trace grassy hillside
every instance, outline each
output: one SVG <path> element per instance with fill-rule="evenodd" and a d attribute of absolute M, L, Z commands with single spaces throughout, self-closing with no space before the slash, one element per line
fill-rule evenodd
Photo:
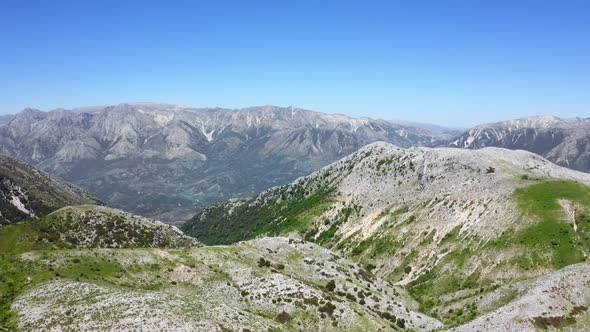
<path fill-rule="evenodd" d="M 192 219 L 182 226 L 183 230 L 208 245 L 229 244 L 244 240 L 251 239 L 262 234 L 276 235 L 291 231 L 305 232 L 309 226 L 312 217 L 320 213 L 330 202 L 330 195 L 333 190 L 326 186 L 317 190 L 310 194 L 306 185 L 302 184 L 291 188 L 285 199 L 275 204 L 266 204 L 253 199 L 248 199 L 240 201 L 232 208 L 237 210 L 231 216 L 231 222 L 228 222 L 227 205 L 215 205 L 207 209 L 207 218 L 200 220 Z"/>
<path fill-rule="evenodd" d="M 504 284 L 536 276 L 577 263 L 586 262 L 590 252 L 590 221 L 587 216 L 590 211 L 590 187 L 574 181 L 554 180 L 535 181 L 530 185 L 516 190 L 513 196 L 522 212 L 520 219 L 498 237 L 489 240 L 484 244 L 475 236 L 460 236 L 455 233 L 449 233 L 439 245 L 443 246 L 452 241 L 454 249 L 448 251 L 432 269 L 408 283 L 408 289 L 422 304 L 423 310 L 448 322 L 456 324 L 468 321 L 482 313 L 477 310 L 478 297 L 494 290 Z M 569 202 L 574 210 L 571 219 L 564 210 L 563 202 Z M 457 309 L 462 309 L 460 317 L 457 314 Z M 457 308 L 456 302 L 461 303 L 462 308 Z"/>
<path fill-rule="evenodd" d="M 191 247 L 201 245 L 198 241 L 180 234 L 168 225 L 160 224 L 113 209 L 100 206 L 87 205 L 83 206 L 66 207 L 39 219 L 32 219 L 0 227 L 0 326 L 13 329 L 17 321 L 14 312 L 9 309 L 16 296 L 29 286 L 33 279 L 37 282 L 45 282 L 57 277 L 65 276 L 75 279 L 85 275 L 93 275 L 97 278 L 104 277 L 104 273 L 114 273 L 117 269 L 116 264 L 110 262 L 109 257 L 77 259 L 68 268 L 56 270 L 51 266 L 45 267 L 36 260 L 25 258 L 28 253 L 35 253 L 34 257 L 45 259 L 49 253 L 64 252 L 78 248 L 104 248 L 123 247 L 127 248 L 166 247 Z"/>

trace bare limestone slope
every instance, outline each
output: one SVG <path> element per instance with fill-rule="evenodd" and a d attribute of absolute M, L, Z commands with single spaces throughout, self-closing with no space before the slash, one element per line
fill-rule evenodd
<path fill-rule="evenodd" d="M 511 149 L 521 149 L 533 152 L 543 156 L 553 162 L 566 167 L 586 172 L 590 172 L 590 118 L 561 118 L 553 116 L 535 116 L 531 117 L 480 125 L 470 129 L 450 142 L 448 146 L 472 149 L 477 149 L 485 147 L 499 147 Z"/>
<path fill-rule="evenodd" d="M 78 188 L 40 170 L 9 157 L 0 154 L 0 225 L 13 223 L 29 218 L 41 217 L 55 210 L 68 205 L 95 204 L 100 203 L 88 193 Z"/>
<path fill-rule="evenodd" d="M 443 326 L 439 321 L 416 311 L 418 306 L 403 289 L 381 279 L 348 260 L 312 243 L 284 238 L 265 238 L 228 246 L 173 250 L 153 249 L 94 249 L 40 252 L 28 252 L 17 256 L 13 271 L 28 284 L 11 305 L 19 330 L 30 331 L 49 328 L 53 330 L 148 331 L 345 331 L 433 330 Z"/>
<path fill-rule="evenodd" d="M 566 267 L 562 269 L 534 279 L 520 282 L 503 287 L 482 297 L 479 306 L 489 312 L 464 325 L 457 327 L 451 331 L 536 331 L 548 329 L 562 329 L 566 331 L 586 331 L 590 329 L 590 314 L 587 307 L 590 302 L 590 266 L 586 262 Z"/>
<path fill-rule="evenodd" d="M 585 261 L 590 251 L 590 218 L 590 175 L 560 167 L 535 154 L 496 148 L 469 150 L 445 148 L 400 148 L 387 143 L 374 143 L 349 156 L 287 186 L 273 188 L 251 199 L 235 200 L 214 206 L 202 212 L 185 225 L 184 229 L 207 243 L 233 241 L 265 234 L 295 234 L 337 250 L 361 263 L 381 277 L 406 287 L 422 304 L 421 310 L 440 318 L 452 326 L 471 320 L 484 312 L 477 303 L 480 296 L 506 284 L 543 275 L 569 265 Z"/>

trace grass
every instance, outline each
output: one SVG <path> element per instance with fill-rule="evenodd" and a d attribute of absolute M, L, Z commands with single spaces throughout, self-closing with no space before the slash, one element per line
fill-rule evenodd
<path fill-rule="evenodd" d="M 459 239 L 458 232 L 460 228 L 455 228 L 442 239 L 440 247 L 449 248 L 450 252 L 430 271 L 422 275 L 408 285 L 408 290 L 421 304 L 421 310 L 426 313 L 431 313 L 436 308 L 445 304 L 440 301 L 441 296 L 463 290 L 482 289 L 486 292 L 494 289 L 494 281 L 482 276 L 477 271 L 469 276 L 465 276 L 465 268 L 468 260 L 472 258 L 485 262 L 485 256 L 497 256 L 498 252 L 506 253 L 505 260 L 497 265 L 497 269 L 508 269 L 517 275 L 521 272 L 524 277 L 530 274 L 525 271 L 536 270 L 559 269 L 572 264 L 582 262 L 590 252 L 590 187 L 574 181 L 564 180 L 551 180 L 547 181 L 528 181 L 531 185 L 515 190 L 512 196 L 522 213 L 522 218 L 514 222 L 515 227 L 506 231 L 495 240 L 476 250 L 468 246 L 466 239 Z M 439 318 L 451 326 L 470 320 L 477 316 L 476 308 L 470 308 L 459 315 L 455 312 Z M 578 231 L 575 231 L 572 222 L 568 220 L 558 200 L 567 200 L 578 208 L 575 218 Z"/>
<path fill-rule="evenodd" d="M 72 245 L 61 240 L 56 232 L 45 230 L 45 223 L 53 219 L 53 215 L 47 219 L 22 221 L 16 224 L 0 227 L 0 329 L 9 330 L 16 330 L 16 318 L 10 307 L 15 298 L 30 286 L 54 279 L 63 279 L 87 281 L 124 285 L 125 281 L 133 278 L 127 273 L 133 268 L 125 269 L 110 256 L 108 251 L 78 250 L 62 250 L 66 248 L 72 248 Z M 29 251 L 36 257 L 33 261 L 20 256 Z M 144 266 L 137 270 L 145 270 Z"/>
<path fill-rule="evenodd" d="M 393 238 L 386 235 L 384 235 L 377 238 L 371 238 L 371 244 L 372 242 L 371 248 L 368 253 L 369 257 L 373 258 L 378 257 L 385 255 L 390 255 L 394 254 L 396 250 L 400 249 L 400 243 Z"/>
<path fill-rule="evenodd" d="M 494 247 L 504 248 L 516 245 L 524 247 L 524 254 L 514 261 L 519 267 L 527 269 L 532 268 L 536 265 L 546 265 L 557 269 L 583 261 L 585 256 L 590 250 L 590 219 L 586 211 L 590 211 L 590 187 L 574 181 L 562 180 L 539 182 L 516 190 L 513 196 L 516 200 L 520 208 L 526 216 L 535 220 L 536 222 L 516 232 L 505 232 L 498 240 L 493 243 Z M 567 200 L 577 205 L 579 209 L 575 219 L 578 231 L 575 231 L 571 222 L 566 220 L 566 216 L 559 202 L 560 199 Z M 549 261 L 540 258 L 544 254 L 548 254 L 553 258 Z"/>
<path fill-rule="evenodd" d="M 24 252 L 34 249 L 38 249 L 35 244 L 36 240 L 39 235 L 39 232 L 31 228 L 27 222 L 21 222 L 13 225 L 5 226 L 0 227 L 0 254 L 4 255 L 8 254 Z M 40 243 L 37 247 L 43 247 Z"/>
<path fill-rule="evenodd" d="M 521 209 L 526 212 L 533 214 L 545 220 L 549 219 L 553 219 L 557 217 L 556 212 L 560 211 L 561 207 L 557 200 L 560 199 L 567 199 L 578 203 L 586 207 L 590 207 L 590 187 L 575 181 L 567 180 L 557 180 L 553 181 L 546 181 L 515 190 L 514 196 L 517 200 Z"/>
<path fill-rule="evenodd" d="M 168 267 L 174 266 L 174 263 L 167 264 L 166 260 L 158 260 L 158 264 L 140 263 L 131 263 L 123 265 L 120 261 L 139 255 L 144 249 L 87 249 L 81 250 L 64 249 L 41 250 L 30 252 L 37 257 L 30 260 L 19 256 L 22 247 L 17 246 L 13 253 L 5 252 L 0 256 L 0 330 L 16 330 L 17 318 L 10 308 L 16 297 L 31 287 L 53 280 L 67 280 L 87 282 L 109 286 L 137 289 L 155 290 L 171 286 L 164 282 Z"/>

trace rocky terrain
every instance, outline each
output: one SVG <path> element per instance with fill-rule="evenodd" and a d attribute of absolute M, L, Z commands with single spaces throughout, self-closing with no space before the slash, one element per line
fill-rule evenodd
<path fill-rule="evenodd" d="M 78 248 L 125 248 L 148 247 L 172 248 L 198 246 L 201 244 L 193 238 L 183 235 L 181 231 L 173 226 L 108 207 L 92 205 L 85 205 L 81 206 L 68 206 L 54 212 L 41 219 L 29 222 L 33 228 L 37 229 L 51 240 L 53 235 L 57 235 L 53 240 L 62 242 Z"/>
<path fill-rule="evenodd" d="M 535 116 L 532 117 L 481 125 L 470 129 L 466 132 L 450 142 L 448 146 L 473 149 L 492 146 L 513 149 L 520 149 L 530 151 L 543 156 L 553 162 L 566 167 L 590 173 L 590 118 L 573 118 L 567 119 L 550 116 Z"/>
<path fill-rule="evenodd" d="M 369 331 L 415 329 L 431 330 L 443 326 L 438 320 L 417 312 L 418 304 L 403 289 L 381 279 L 349 260 L 313 243 L 287 238 L 265 238 L 225 247 L 201 247 L 200 242 L 183 234 L 175 227 L 104 206 L 83 205 L 64 207 L 45 216 L 35 217 L 0 227 L 0 329 L 29 331 L 48 330 L 100 330 L 123 331 L 140 330 L 190 331 L 321 330 L 365 330 Z M 40 172 L 31 167 L 22 172 L 24 178 Z"/>
<path fill-rule="evenodd" d="M 367 144 L 377 141 L 390 142 L 400 147 L 423 146 L 447 146 L 474 149 L 491 146 L 526 150 L 539 154 L 560 165 L 577 170 L 590 171 L 590 119 L 564 119 L 548 116 L 527 118 L 477 126 L 464 133 L 432 125 L 377 120 L 314 112 L 292 107 L 261 106 L 234 110 L 215 108 L 202 108 L 160 103 L 136 103 L 71 109 L 59 109 L 47 112 L 28 108 L 15 115 L 7 115 L 0 118 L 0 152 L 45 170 L 83 188 L 111 206 L 178 225 L 209 204 L 237 197 L 248 197 L 274 186 L 289 183 L 347 155 Z"/>
<path fill-rule="evenodd" d="M 346 155 L 371 142 L 382 140 L 402 146 L 431 145 L 449 138 L 446 133 L 432 133 L 425 130 L 366 118 L 355 119 L 342 115 L 323 114 L 290 107 L 285 108 L 268 106 L 232 110 L 224 109 L 197 109 L 185 106 L 150 103 L 138 103 L 45 112 L 29 108 L 7 119 L 6 124 L 0 126 L 0 152 L 17 158 L 61 177 L 84 188 L 111 206 L 169 222 L 190 218 L 200 208 L 210 203 L 235 197 L 252 195 L 273 186 L 290 182 Z"/>
<path fill-rule="evenodd" d="M 206 247 L 174 227 L 108 207 L 92 205 L 68 206 L 47 214 L 0 227 L 0 330 L 48 330 L 130 331 L 139 330 L 176 331 L 394 331 L 587 330 L 590 326 L 590 264 L 586 262 L 590 249 L 590 175 L 560 167 L 533 153 L 495 148 L 475 150 L 440 148 L 402 148 L 379 141 L 286 186 L 272 188 L 250 199 L 236 199 L 210 207 L 185 225 L 185 231 L 195 234 L 207 244 L 232 243 Z"/>
<path fill-rule="evenodd" d="M 163 331 L 200 331 L 317 330 L 321 331 L 352 330 L 374 331 L 411 329 L 430 330 L 443 326 L 439 321 L 416 311 L 419 305 L 402 289 L 378 278 L 358 265 L 315 244 L 286 238 L 265 238 L 229 246 L 175 249 L 118 249 L 20 250 L 21 246 L 4 247 L 0 261 L 0 275 L 6 283 L 0 284 L 1 302 L 9 305 L 10 311 L 4 310 L 1 321 L 6 328 L 14 327 L 24 331 L 51 330 L 89 330 L 112 331 L 152 330 Z"/>
<path fill-rule="evenodd" d="M 384 279 L 403 286 L 420 302 L 422 311 L 439 319 L 449 326 L 459 325 L 472 320 L 490 310 L 481 306 L 480 298 L 507 284 L 542 276 L 572 264 L 584 262 L 590 253 L 590 175 L 560 167 L 533 153 L 494 148 L 475 150 L 440 148 L 400 148 L 388 143 L 374 143 L 349 156 L 289 185 L 273 188 L 249 199 L 234 200 L 212 206 L 196 216 L 184 226 L 184 230 L 207 243 L 229 243 L 262 235 L 283 235 L 298 236 L 335 250 L 354 260 Z"/>
<path fill-rule="evenodd" d="M 51 212 L 65 206 L 84 204 L 95 204 L 100 203 L 88 193 L 57 178 L 7 156 L 0 155 L 0 225 L 12 223 L 32 217 L 42 217 Z"/>
<path fill-rule="evenodd" d="M 502 287 L 481 297 L 479 307 L 488 313 L 468 323 L 452 330 L 454 331 L 529 331 L 550 330 L 585 331 L 590 328 L 590 315 L 587 310 L 590 302 L 590 264 L 582 263 L 567 267 L 540 277 Z"/>

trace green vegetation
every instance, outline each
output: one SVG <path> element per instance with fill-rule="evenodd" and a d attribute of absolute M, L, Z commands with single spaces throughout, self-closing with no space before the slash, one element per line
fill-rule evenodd
<path fill-rule="evenodd" d="M 493 267 L 497 270 L 507 269 L 527 275 L 526 271 L 553 269 L 557 269 L 583 261 L 590 252 L 590 187 L 574 181 L 553 180 L 549 181 L 531 181 L 529 186 L 518 189 L 514 192 L 513 196 L 523 214 L 520 222 L 515 224 L 521 228 L 503 232 L 498 238 L 475 250 L 470 243 L 478 243 L 475 238 L 463 238 L 459 236 L 460 227 L 456 227 L 442 239 L 440 246 L 449 251 L 441 261 L 431 270 L 423 274 L 409 284 L 408 290 L 421 304 L 421 311 L 439 318 L 452 327 L 475 318 L 478 314 L 476 306 L 468 305 L 459 310 L 441 313 L 436 310 L 450 303 L 441 300 L 443 295 L 455 294 L 459 291 L 463 291 L 466 297 L 475 297 L 480 294 L 495 290 L 497 286 L 496 281 L 481 278 L 479 270 L 471 271 L 469 275 L 465 275 L 465 267 L 469 259 L 477 260 L 485 265 L 487 255 L 497 257 L 499 252 L 506 253 L 505 260 Z M 565 200 L 576 211 L 574 221 L 570 220 L 559 200 Z"/>
<path fill-rule="evenodd" d="M 266 202 L 258 202 L 252 199 L 234 208 L 233 213 L 229 216 L 227 212 L 228 207 L 222 204 L 209 208 L 202 217 L 197 215 L 182 227 L 187 233 L 194 236 L 207 245 L 228 244 L 253 238 L 261 234 L 278 235 L 286 232 L 295 231 L 303 233 L 311 231 L 308 227 L 313 219 L 325 211 L 330 205 L 330 197 L 334 189 L 328 185 L 319 188 L 310 193 L 307 185 L 301 184 L 288 193 L 282 192 L 277 192 Z M 326 233 L 322 237 L 329 238 L 331 233 Z M 286 186 L 279 189 L 285 190 Z M 233 222 L 228 222 L 229 217 Z M 281 197 L 280 202 L 276 202 Z"/>
<path fill-rule="evenodd" d="M 514 194 L 519 206 L 526 215 L 538 221 L 514 233 L 507 232 L 491 245 L 500 248 L 504 248 L 515 245 L 524 247 L 523 255 L 514 262 L 523 269 L 533 268 L 538 265 L 543 266 L 550 266 L 557 269 L 569 265 L 584 261 L 586 256 L 590 251 L 590 219 L 587 211 L 590 211 L 590 187 L 577 182 L 561 180 L 540 182 L 517 190 Z M 575 206 L 577 211 L 573 221 L 576 225 L 576 231 L 573 224 L 568 218 L 558 200 L 566 200 Z M 550 260 L 543 259 L 544 256 L 551 256 Z"/>
<path fill-rule="evenodd" d="M 52 232 L 44 232 L 38 220 L 30 220 L 28 221 L 24 221 L 11 225 L 0 227 L 0 255 L 13 255 L 29 251 L 37 250 L 63 248 L 71 248 L 72 246 L 66 242 L 61 240 L 58 235 Z"/>
<path fill-rule="evenodd" d="M 0 228 L 0 236 L 3 240 L 0 244 L 0 252 L 20 252 L 55 247 L 64 248 L 83 247 L 179 247 L 195 245 L 197 243 L 192 239 L 180 235 L 168 226 L 153 223 L 138 219 L 118 210 L 94 206 L 87 205 L 63 208 L 42 218 L 23 221 L 16 224 Z"/>
<path fill-rule="evenodd" d="M 325 232 L 320 233 L 316 240 L 317 243 L 324 244 L 328 243 L 332 240 L 342 224 L 346 223 L 350 217 L 352 213 L 356 211 L 355 209 L 349 207 L 342 209 L 336 217 L 329 228 Z M 331 222 L 328 220 L 325 221 L 329 224 Z M 312 236 L 309 240 L 313 240 Z"/>

